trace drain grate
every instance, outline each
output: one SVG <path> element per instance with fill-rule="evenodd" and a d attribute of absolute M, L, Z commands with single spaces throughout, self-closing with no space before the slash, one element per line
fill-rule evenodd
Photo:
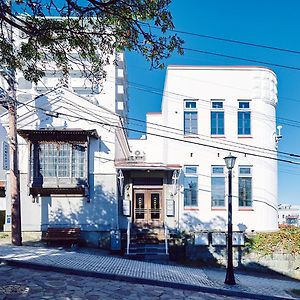
<path fill-rule="evenodd" d="M 23 285 L 13 284 L 9 284 L 11 285 L 0 286 L 0 293 L 8 295 L 23 294 L 27 294 L 29 290 L 29 287 Z"/>

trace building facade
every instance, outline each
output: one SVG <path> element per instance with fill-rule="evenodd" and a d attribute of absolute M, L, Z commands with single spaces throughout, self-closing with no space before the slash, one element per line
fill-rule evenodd
<path fill-rule="evenodd" d="M 227 170 L 223 158 L 230 153 L 237 157 L 233 173 L 233 231 L 270 231 L 278 229 L 277 202 L 277 164 L 276 160 L 277 138 L 275 116 L 277 97 L 277 82 L 275 74 L 267 68 L 255 67 L 218 67 L 168 66 L 162 103 L 162 113 L 147 113 L 147 133 L 145 138 L 129 141 L 134 156 L 128 161 L 117 165 L 125 174 L 125 207 L 132 207 L 128 221 L 137 224 L 141 223 L 154 224 L 159 221 L 171 228 L 192 231 L 225 231 L 227 222 L 227 199 L 228 191 Z"/>
<path fill-rule="evenodd" d="M 300 226 L 300 206 L 296 205 L 284 204 L 279 204 L 278 207 L 278 220 L 280 225 L 285 225 Z"/>

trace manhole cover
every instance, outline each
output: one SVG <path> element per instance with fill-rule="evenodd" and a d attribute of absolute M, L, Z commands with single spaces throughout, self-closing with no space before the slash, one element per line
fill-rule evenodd
<path fill-rule="evenodd" d="M 29 289 L 28 287 L 21 285 L 15 284 L 11 285 L 13 284 L 9 285 L 1 286 L 0 289 L 0 293 L 7 294 L 5 295 L 20 294 L 24 294 L 28 293 Z"/>

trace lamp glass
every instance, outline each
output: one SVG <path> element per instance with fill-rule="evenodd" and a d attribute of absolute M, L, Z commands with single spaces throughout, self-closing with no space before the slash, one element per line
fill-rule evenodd
<path fill-rule="evenodd" d="M 226 165 L 227 169 L 229 169 L 229 170 L 234 168 L 236 157 L 232 155 L 231 154 L 230 152 L 228 156 L 224 158 Z"/>

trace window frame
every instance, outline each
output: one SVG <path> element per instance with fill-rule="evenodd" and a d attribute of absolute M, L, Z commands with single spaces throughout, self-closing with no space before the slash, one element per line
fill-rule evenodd
<path fill-rule="evenodd" d="M 253 166 L 245 165 L 242 165 L 238 166 L 238 207 L 241 208 L 252 208 L 253 206 L 253 182 L 252 178 Z M 241 186 L 240 188 L 241 183 L 239 182 L 244 179 L 250 179 L 250 199 L 241 199 L 241 195 L 240 192 Z M 245 173 L 241 172 L 241 168 L 242 170 L 244 168 L 249 168 L 249 173 Z M 246 192 L 246 196 L 248 194 L 247 190 Z M 250 202 L 250 204 L 246 204 L 249 202 Z M 248 186 L 244 187 L 247 188 L 247 187 Z"/>
<path fill-rule="evenodd" d="M 224 136 L 225 134 L 225 120 L 224 103 L 224 99 L 212 99 L 211 102 L 210 122 L 210 128 L 211 136 Z M 219 115 L 222 114 L 223 116 L 223 122 L 222 126 L 223 132 L 220 132 L 219 134 L 219 125 L 218 127 L 219 121 Z M 212 127 L 213 119 L 213 114 L 216 114 L 217 118 L 216 119 L 216 125 L 215 127 L 216 131 L 214 134 L 213 131 L 213 125 Z M 222 107 L 213 107 L 215 103 L 222 103 Z"/>
<path fill-rule="evenodd" d="M 198 99 L 184 99 L 183 120 L 184 136 L 193 136 L 198 135 Z M 195 104 L 195 107 L 187 107 L 188 102 L 189 103 L 191 103 Z M 192 119 L 192 115 L 194 115 L 197 117 L 193 118 Z M 187 115 L 189 115 L 189 118 L 186 118 Z M 195 124 L 192 122 L 195 121 Z M 188 126 L 186 125 L 188 122 Z"/>
<path fill-rule="evenodd" d="M 223 165 L 212 165 L 211 168 L 211 206 L 213 209 L 218 208 L 225 208 L 226 206 L 226 183 L 225 166 Z M 220 201 L 218 199 L 218 205 L 214 205 L 213 194 L 213 178 L 222 178 L 224 181 L 224 194 L 223 205 L 219 205 Z M 221 168 L 223 169 L 222 172 L 214 172 L 214 168 Z"/>
<path fill-rule="evenodd" d="M 251 136 L 252 132 L 252 128 L 251 111 L 251 100 L 249 99 L 238 99 L 238 103 L 237 122 L 237 130 L 238 136 Z M 241 107 L 242 102 L 243 103 L 248 104 L 247 107 Z M 240 124 L 240 114 L 242 117 L 242 123 L 240 127 Z M 249 121 L 249 127 L 250 128 L 246 127 L 246 125 L 247 121 Z M 248 115 L 249 115 L 249 120 L 247 120 L 246 120 L 245 116 Z M 249 133 L 246 131 L 249 129 Z M 240 129 L 241 127 L 241 131 L 240 133 Z"/>
<path fill-rule="evenodd" d="M 196 208 L 198 207 L 199 199 L 199 189 L 198 170 L 198 165 L 185 165 L 183 169 L 184 173 L 184 189 L 183 193 L 184 199 L 183 203 L 184 209 L 192 208 Z M 196 183 L 196 188 L 190 188 L 191 194 L 191 199 L 188 199 L 186 197 L 186 193 L 188 189 L 186 187 L 186 180 L 189 178 L 194 179 Z M 195 168 L 195 172 L 186 172 L 187 168 Z M 192 192 L 194 191 L 196 198 L 194 202 L 193 200 L 193 196 Z M 188 200 L 190 201 L 188 203 L 187 199 Z"/>

